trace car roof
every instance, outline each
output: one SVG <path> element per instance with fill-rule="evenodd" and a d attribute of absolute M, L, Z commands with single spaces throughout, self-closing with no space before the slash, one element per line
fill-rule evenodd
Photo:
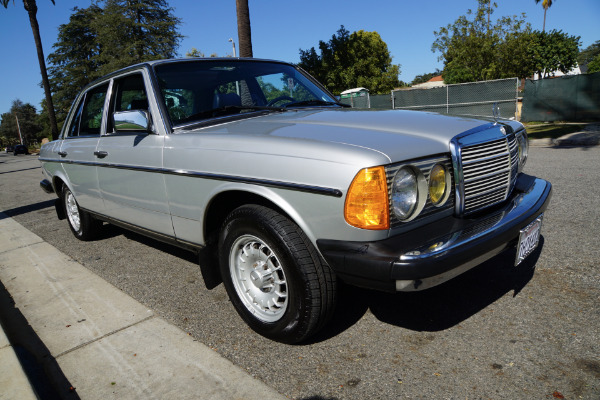
<path fill-rule="evenodd" d="M 164 64 L 185 63 L 202 61 L 207 62 L 223 61 L 230 62 L 267 62 L 285 64 L 294 66 L 295 64 L 283 61 L 267 59 L 235 57 L 203 57 L 205 58 L 197 57 L 189 57 L 185 58 L 179 58 L 155 60 L 135 64 L 109 73 L 87 84 L 80 92 L 80 93 L 96 85 L 101 82 L 128 71 L 143 68 L 149 69 L 156 65 Z"/>

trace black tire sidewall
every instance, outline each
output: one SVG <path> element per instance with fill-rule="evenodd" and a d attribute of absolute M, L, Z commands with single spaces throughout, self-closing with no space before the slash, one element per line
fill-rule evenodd
<path fill-rule="evenodd" d="M 307 292 L 300 268 L 297 264 L 292 252 L 285 243 L 286 231 L 279 227 L 273 226 L 262 219 L 250 208 L 241 208 L 234 211 L 226 221 L 221 232 L 219 243 L 219 254 L 221 273 L 225 287 L 237 312 L 248 325 L 259 334 L 274 340 L 289 343 L 293 343 L 302 339 L 306 334 L 304 327 L 308 322 L 302 311 L 307 309 L 306 300 Z M 277 322 L 264 322 L 257 318 L 244 304 L 238 295 L 232 280 L 229 264 L 229 259 L 231 248 L 236 239 L 245 234 L 256 236 L 271 248 L 280 260 L 286 279 L 288 287 L 288 303 L 285 313 Z"/>

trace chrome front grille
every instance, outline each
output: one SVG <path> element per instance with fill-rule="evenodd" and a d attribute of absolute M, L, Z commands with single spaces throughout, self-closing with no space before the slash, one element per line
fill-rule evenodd
<path fill-rule="evenodd" d="M 497 123 L 489 123 L 464 132 L 452 138 L 450 145 L 450 157 L 443 154 L 426 159 L 412 160 L 385 166 L 390 208 L 390 227 L 395 228 L 408 223 L 425 223 L 441 216 L 453 215 L 460 217 L 493 206 L 506 200 L 514 188 L 519 170 L 519 151 L 517 135 L 521 134 L 522 130 L 515 132 L 510 125 L 503 126 Z M 392 197 L 394 176 L 403 166 L 408 166 L 414 170 L 419 170 L 419 194 L 416 218 L 402 221 L 395 216 Z M 451 175 L 449 186 L 453 188 L 446 202 L 437 206 L 432 203 L 428 194 L 427 185 L 432 168 L 437 163 L 444 165 Z"/>
<path fill-rule="evenodd" d="M 493 205 L 505 200 L 510 193 L 516 179 L 518 168 L 518 151 L 516 139 L 514 133 L 498 139 L 466 146 L 460 148 L 463 183 L 462 192 L 462 213 L 470 213 Z"/>
<path fill-rule="evenodd" d="M 515 184 L 518 173 L 519 165 L 518 143 L 517 142 L 516 135 L 510 135 L 507 137 L 508 141 L 509 151 L 511 155 L 511 185 Z"/>

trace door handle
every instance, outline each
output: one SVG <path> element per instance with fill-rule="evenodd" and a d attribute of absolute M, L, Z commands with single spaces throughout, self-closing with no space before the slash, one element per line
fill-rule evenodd
<path fill-rule="evenodd" d="M 66 157 L 68 153 L 63 151 L 59 151 L 58 154 L 59 155 L 62 157 Z"/>
<path fill-rule="evenodd" d="M 94 154 L 97 158 L 103 158 L 107 156 L 108 154 L 108 152 L 104 151 L 95 151 Z"/>

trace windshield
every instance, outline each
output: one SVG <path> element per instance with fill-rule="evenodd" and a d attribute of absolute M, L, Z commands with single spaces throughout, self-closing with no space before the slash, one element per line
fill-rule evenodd
<path fill-rule="evenodd" d="M 324 91 L 298 70 L 290 65 L 276 62 L 228 60 L 198 60 L 198 61 L 163 63 L 154 66 L 164 103 L 174 126 L 195 122 L 200 120 L 263 110 L 281 111 L 286 107 L 317 106 L 338 106 L 337 100 Z"/>

